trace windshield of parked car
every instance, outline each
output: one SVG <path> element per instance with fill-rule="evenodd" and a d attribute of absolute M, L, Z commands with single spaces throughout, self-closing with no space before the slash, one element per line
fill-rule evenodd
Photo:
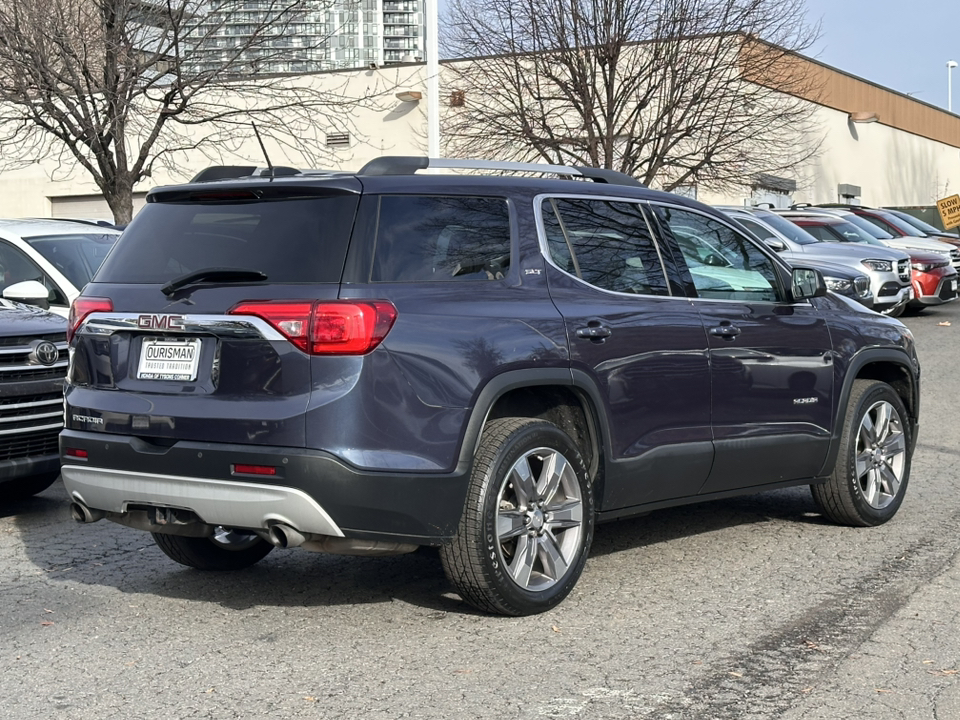
<path fill-rule="evenodd" d="M 794 242 L 801 245 L 806 245 L 821 242 L 820 240 L 809 233 L 805 230 L 786 219 L 773 213 L 765 213 L 757 217 L 765 223 L 769 225 Z"/>
<path fill-rule="evenodd" d="M 77 290 L 81 289 L 90 281 L 117 240 L 119 234 L 99 234 L 78 233 L 74 234 L 51 235 L 27 237 L 23 239 L 64 275 Z"/>
<path fill-rule="evenodd" d="M 893 238 L 893 236 L 873 222 L 861 216 L 850 213 L 842 216 L 843 220 L 848 222 L 856 226 L 865 231 L 873 238 L 884 240 Z"/>
<path fill-rule="evenodd" d="M 899 217 L 889 212 L 877 210 L 873 212 L 882 220 L 895 228 L 907 236 L 915 236 L 925 237 L 926 234 Z"/>
<path fill-rule="evenodd" d="M 845 215 L 844 219 L 837 222 L 830 222 L 830 227 L 835 231 L 840 234 L 845 242 L 854 242 L 868 244 L 878 246 L 885 246 L 885 244 L 855 224 L 845 221 L 853 218 Z"/>
<path fill-rule="evenodd" d="M 886 212 L 900 219 L 911 226 L 928 234 L 939 234 L 943 232 L 932 225 L 903 211 L 887 209 Z"/>

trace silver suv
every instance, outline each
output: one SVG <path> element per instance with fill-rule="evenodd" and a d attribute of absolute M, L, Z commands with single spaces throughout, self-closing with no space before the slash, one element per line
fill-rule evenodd
<path fill-rule="evenodd" d="M 884 314 L 899 315 L 912 297 L 910 258 L 904 251 L 873 245 L 843 244 L 823 241 L 778 214 L 762 208 L 740 207 L 720 207 L 719 209 L 759 238 L 791 264 L 810 260 L 846 266 L 864 273 L 868 276 L 873 309 Z"/>

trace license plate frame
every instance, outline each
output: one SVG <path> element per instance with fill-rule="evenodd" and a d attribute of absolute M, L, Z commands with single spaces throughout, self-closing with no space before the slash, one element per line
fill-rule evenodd
<path fill-rule="evenodd" d="M 197 379 L 202 346 L 201 338 L 160 338 L 143 338 L 141 345 L 136 376 L 137 380 L 160 381 L 192 382 Z M 175 356 L 184 353 L 188 348 L 192 351 L 187 359 L 179 359 Z M 168 350 L 171 357 L 159 357 L 167 353 L 156 352 L 159 350 Z"/>

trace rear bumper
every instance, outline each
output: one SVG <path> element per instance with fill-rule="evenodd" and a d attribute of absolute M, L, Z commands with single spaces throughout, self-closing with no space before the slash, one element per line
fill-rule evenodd
<path fill-rule="evenodd" d="M 0 486 L 25 478 L 59 471 L 60 461 L 57 455 L 49 455 L 11 459 L 0 461 Z"/>
<path fill-rule="evenodd" d="M 304 532 L 334 536 L 435 545 L 454 536 L 466 498 L 468 474 L 382 473 L 356 470 L 324 452 L 290 448 L 187 442 L 180 441 L 171 447 L 155 446 L 136 437 L 65 430 L 60 436 L 63 481 L 69 496 L 91 508 L 114 513 L 126 513 L 131 506 L 156 506 L 193 510 L 206 524 L 265 531 L 271 524 L 284 523 Z M 276 476 L 238 475 L 232 471 L 235 464 L 263 465 L 277 468 Z M 87 451 L 86 460 L 62 455 L 67 447 Z"/>

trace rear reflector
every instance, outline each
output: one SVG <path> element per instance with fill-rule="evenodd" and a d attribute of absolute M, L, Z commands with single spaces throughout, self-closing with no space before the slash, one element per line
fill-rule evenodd
<path fill-rule="evenodd" d="M 265 475 L 277 475 L 277 468 L 273 466 L 267 466 L 243 464 L 235 464 L 232 466 L 234 474 Z"/>
<path fill-rule="evenodd" d="M 81 459 L 88 459 L 88 451 L 83 449 L 75 448 L 71 448 L 69 447 L 65 449 L 65 456 Z"/>
<path fill-rule="evenodd" d="M 71 342 L 76 330 L 86 317 L 93 312 L 109 312 L 113 310 L 113 303 L 109 298 L 89 297 L 82 296 L 75 299 L 71 305 L 68 318 L 67 333 L 67 343 Z"/>
<path fill-rule="evenodd" d="M 240 303 L 228 312 L 232 315 L 250 315 L 263 318 L 300 349 L 313 355 L 363 355 L 375 349 L 389 332 L 397 316 L 396 308 L 390 302 L 378 301 L 251 301 Z"/>

